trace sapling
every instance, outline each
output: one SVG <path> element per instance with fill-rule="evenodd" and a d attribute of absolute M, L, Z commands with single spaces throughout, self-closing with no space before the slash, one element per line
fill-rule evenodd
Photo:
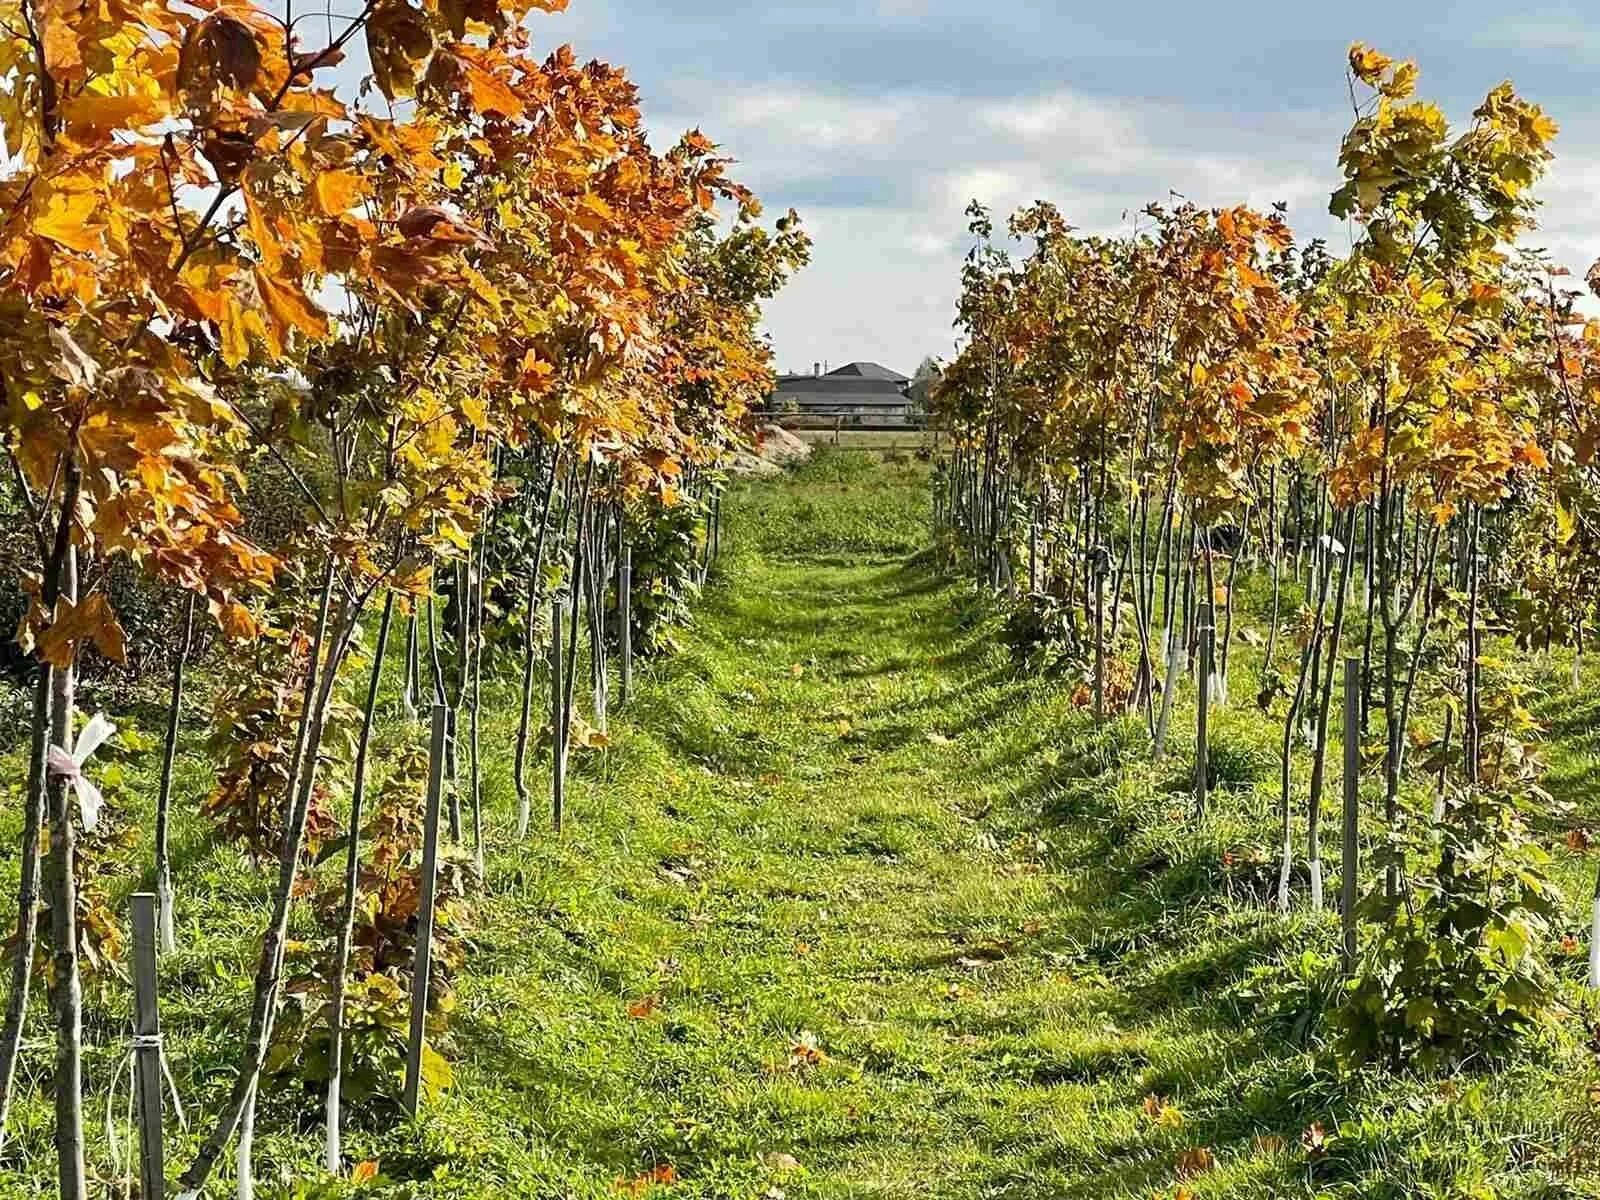
<path fill-rule="evenodd" d="M 175 657 L 155 820 L 155 862 L 158 923 L 160 946 L 163 953 L 173 953 L 176 949 L 174 909 L 175 899 L 169 848 L 170 806 L 178 738 L 184 694 L 184 670 L 192 642 L 196 596 L 191 592 L 187 598 L 180 642 Z"/>
<path fill-rule="evenodd" d="M 391 625 L 395 597 L 392 589 L 386 596 L 376 642 L 353 771 L 351 809 L 348 824 L 343 896 L 330 983 L 328 1070 L 326 1113 L 325 1163 L 330 1173 L 341 1170 L 341 1090 L 342 1086 L 345 988 L 358 893 L 361 838 L 369 754 L 386 649 Z"/>

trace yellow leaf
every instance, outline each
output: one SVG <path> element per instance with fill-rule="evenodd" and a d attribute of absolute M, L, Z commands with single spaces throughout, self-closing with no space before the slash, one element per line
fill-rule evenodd
<path fill-rule="evenodd" d="M 157 98 L 147 95 L 106 95 L 84 92 L 68 100 L 62 107 L 62 120 L 77 141 L 121 129 L 136 129 L 159 120 L 163 114 L 161 102 Z"/>
<path fill-rule="evenodd" d="M 98 205 L 97 196 L 90 192 L 73 192 L 51 189 L 36 202 L 39 206 L 33 227 L 35 233 L 70 249 L 88 252 L 96 249 L 100 246 L 99 228 L 89 228 L 88 221 Z"/>
<path fill-rule="evenodd" d="M 225 363 L 230 367 L 237 367 L 249 357 L 249 343 L 247 332 L 246 314 L 237 300 L 230 296 L 225 304 L 222 318 L 218 323 L 221 342 L 221 352 Z"/>

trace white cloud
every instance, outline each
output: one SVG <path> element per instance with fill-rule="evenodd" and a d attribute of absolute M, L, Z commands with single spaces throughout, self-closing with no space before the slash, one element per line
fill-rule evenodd
<path fill-rule="evenodd" d="M 823 151 L 862 149 L 891 143 L 904 132 L 914 108 L 909 100 L 863 103 L 845 97 L 791 90 L 741 92 L 721 112 L 722 123 L 728 130 L 783 138 L 783 144 Z"/>
<path fill-rule="evenodd" d="M 980 119 L 997 134 L 1023 146 L 1037 148 L 1090 163 L 1097 171 L 1114 171 L 1137 164 L 1149 151 L 1146 135 L 1125 103 L 1110 104 L 1068 91 L 1060 91 L 1044 96 L 985 106 Z"/>

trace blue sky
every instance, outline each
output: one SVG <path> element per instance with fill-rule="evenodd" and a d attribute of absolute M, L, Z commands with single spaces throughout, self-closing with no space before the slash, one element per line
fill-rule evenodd
<path fill-rule="evenodd" d="M 1287 202 L 1296 232 L 1348 245 L 1348 232 L 1325 215 L 1328 194 L 1337 186 L 1336 149 L 1351 117 L 1344 79 L 1344 50 L 1357 38 L 1422 66 L 1421 91 L 1463 122 L 1488 88 L 1508 77 L 1561 123 L 1556 164 L 1544 186 L 1543 242 L 1580 275 L 1600 250 L 1600 9 L 1591 4 L 1388 1 L 1188 3 L 1172 0 L 1039 3 L 1022 0 L 825 0 L 805 4 L 784 0 L 573 0 L 567 14 L 532 18 L 535 40 L 624 64 L 643 89 L 646 119 L 661 146 L 696 124 L 741 162 L 736 175 L 755 188 L 774 214 L 794 205 L 816 239 L 813 263 L 767 311 L 780 368 L 806 370 L 815 361 L 876 360 L 908 373 L 925 354 L 949 355 L 967 200 L 977 196 L 1002 213 L 1036 198 L 1052 199 L 1080 228 L 1107 233 L 1122 227 L 1125 215 L 1174 190 L 1205 204 Z"/>

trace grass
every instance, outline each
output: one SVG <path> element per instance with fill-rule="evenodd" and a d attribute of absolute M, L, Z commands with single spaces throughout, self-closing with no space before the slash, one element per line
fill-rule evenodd
<path fill-rule="evenodd" d="M 794 428 L 790 430 L 794 435 L 815 446 L 857 451 L 873 451 L 883 453 L 919 453 L 938 446 L 940 440 L 937 432 L 920 429 L 888 430 L 862 430 L 845 427 L 836 432 L 830 428 Z"/>
<path fill-rule="evenodd" d="M 414 1126 L 390 1114 L 350 1130 L 348 1151 L 381 1171 L 359 1194 L 401 1197 L 988 1198 L 1311 1197 L 1575 1197 L 1600 1195 L 1584 1153 L 1600 1136 L 1586 1092 L 1596 1061 L 1576 1016 L 1497 1077 L 1337 1076 L 1319 1049 L 1320 972 L 1304 956 L 1333 946 L 1330 917 L 1265 908 L 1276 734 L 1239 702 L 1218 721 L 1230 778 L 1201 827 L 1183 820 L 1187 749 L 1153 766 L 1132 723 L 1094 724 L 1056 683 L 1018 676 L 996 647 L 989 606 L 942 575 L 926 552 L 926 467 L 825 451 L 790 480 L 747 485 L 729 503 L 728 555 L 678 656 L 652 667 L 607 750 L 578 761 L 565 834 L 516 842 L 509 768 L 515 704 L 508 686 L 495 687 L 486 732 L 492 851 L 446 1050 L 457 1080 Z M 184 950 L 162 966 L 170 1049 L 190 1112 L 211 1106 L 226 1087 L 264 886 L 192 822 L 179 831 Z M 265 1197 L 357 1194 L 317 1172 L 316 1098 L 280 1086 L 265 1097 L 257 1160 Z M 0 1190 L 39 1195 L 50 1179 L 48 1099 L 30 1092 L 19 1109 Z M 115 980 L 97 999 L 89 1111 L 101 1114 L 127 1000 Z M 1560 778 L 1584 787 L 1600 758 L 1588 721 L 1572 721 L 1552 750 Z M 155 752 L 128 757 L 124 804 L 137 808 Z M 1300 1143 L 1315 1121 L 1331 1138 L 1315 1158 Z M 41 1012 L 27 1069 L 46 1069 Z M 193 798 L 205 780 L 190 761 L 179 795 Z M 1580 890 L 1589 866 L 1573 859 L 1562 868 Z M 168 1157 L 181 1161 L 192 1138 L 174 1135 Z M 98 1127 L 94 1161 L 109 1174 Z"/>

